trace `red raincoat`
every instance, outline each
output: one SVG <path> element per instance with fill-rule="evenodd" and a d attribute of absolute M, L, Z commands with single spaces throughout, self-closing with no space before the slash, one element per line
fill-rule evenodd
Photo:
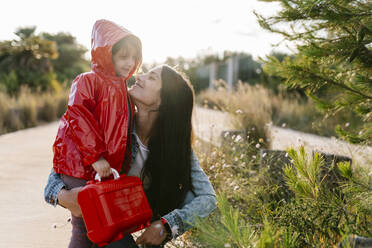
<path fill-rule="evenodd" d="M 53 161 L 53 167 L 56 173 L 60 173 L 87 180 L 94 178 L 95 172 L 91 164 L 95 162 L 102 156 L 109 162 L 110 166 L 120 172 L 122 168 L 126 174 L 129 169 L 129 165 L 131 158 L 131 153 L 130 130 L 132 126 L 130 122 L 130 113 L 134 113 L 134 106 L 130 102 L 127 91 L 126 78 L 116 77 L 112 57 L 112 48 L 114 44 L 126 36 L 132 35 L 129 31 L 107 20 L 100 20 L 95 23 L 92 33 L 92 48 L 91 52 L 92 64 L 92 71 L 78 75 L 73 82 L 69 96 L 68 109 L 60 120 L 58 132 L 53 147 L 54 156 Z M 128 78 L 134 73 L 134 68 Z"/>

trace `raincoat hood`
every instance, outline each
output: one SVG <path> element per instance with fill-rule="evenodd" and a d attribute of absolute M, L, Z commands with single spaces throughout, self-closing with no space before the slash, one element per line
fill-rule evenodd
<path fill-rule="evenodd" d="M 99 20 L 94 23 L 91 38 L 91 52 L 92 70 L 95 72 L 101 72 L 107 76 L 111 76 L 116 77 L 114 66 L 112 60 L 112 49 L 115 44 L 119 41 L 125 37 L 130 35 L 136 37 L 141 45 L 140 40 L 129 31 L 121 26 L 107 20 Z M 138 63 L 128 76 L 128 78 L 132 75 L 138 66 Z"/>

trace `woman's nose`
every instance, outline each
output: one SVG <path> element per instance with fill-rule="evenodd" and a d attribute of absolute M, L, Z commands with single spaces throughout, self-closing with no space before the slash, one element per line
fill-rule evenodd
<path fill-rule="evenodd" d="M 141 81 L 142 80 L 142 76 L 144 75 L 140 74 L 136 74 L 135 77 L 136 81 Z"/>

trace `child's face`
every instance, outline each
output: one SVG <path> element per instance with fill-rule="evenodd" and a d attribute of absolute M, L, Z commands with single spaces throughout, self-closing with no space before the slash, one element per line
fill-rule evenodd
<path fill-rule="evenodd" d="M 133 47 L 128 46 L 130 47 L 124 47 L 117 51 L 117 53 L 113 55 L 113 63 L 116 75 L 116 76 L 121 77 L 127 78 L 129 74 L 133 69 L 136 64 L 137 55 L 136 53 L 136 49 Z"/>

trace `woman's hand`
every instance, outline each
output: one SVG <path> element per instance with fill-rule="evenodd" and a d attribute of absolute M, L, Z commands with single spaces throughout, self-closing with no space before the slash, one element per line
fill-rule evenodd
<path fill-rule="evenodd" d="M 70 190 L 63 189 L 58 192 L 58 201 L 60 205 L 70 210 L 71 214 L 76 217 L 82 217 L 82 215 L 80 207 L 77 201 L 77 196 L 82 187 L 75 187 L 77 188 L 73 188 Z"/>
<path fill-rule="evenodd" d="M 165 228 L 161 222 L 160 220 L 154 222 L 143 232 L 141 236 L 137 238 L 136 243 L 137 245 L 141 244 L 156 245 L 160 245 L 166 238 L 168 234 L 167 233 Z"/>
<path fill-rule="evenodd" d="M 110 165 L 107 160 L 101 157 L 100 159 L 92 164 L 92 166 L 97 173 L 98 173 L 101 178 L 107 177 L 111 175 L 111 169 Z"/>

